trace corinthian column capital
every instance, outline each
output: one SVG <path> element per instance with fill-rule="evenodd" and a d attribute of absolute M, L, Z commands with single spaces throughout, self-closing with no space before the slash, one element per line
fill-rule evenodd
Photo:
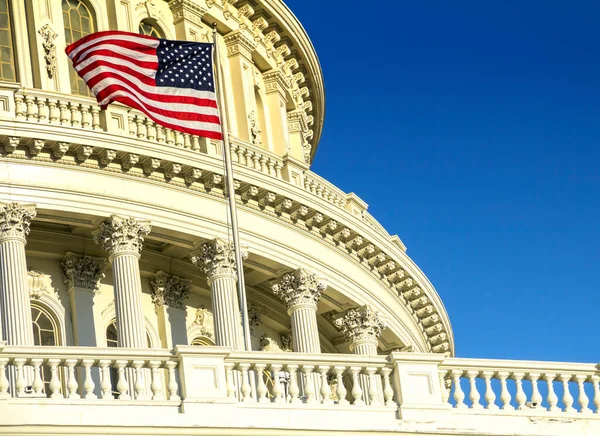
<path fill-rule="evenodd" d="M 31 220 L 35 218 L 37 212 L 34 204 L 22 204 L 14 202 L 0 206 L 0 242 L 7 239 L 22 239 L 24 242 L 30 231 L 30 226 Z"/>
<path fill-rule="evenodd" d="M 321 294 L 327 287 L 325 283 L 316 274 L 301 268 L 289 273 L 285 274 L 278 283 L 274 284 L 271 289 L 273 293 L 284 301 L 289 309 L 299 305 L 311 305 L 316 306 Z"/>
<path fill-rule="evenodd" d="M 156 308 L 157 309 L 163 306 L 184 310 L 186 309 L 185 301 L 189 298 L 191 285 L 191 281 L 180 277 L 168 274 L 162 271 L 158 271 L 155 275 L 151 282 L 153 289 L 152 300 Z"/>
<path fill-rule="evenodd" d="M 79 255 L 72 253 L 67 253 L 61 263 L 65 277 L 65 283 L 68 290 L 75 287 L 98 291 L 100 284 L 100 280 L 105 277 L 105 271 L 107 264 L 104 259 L 93 258 L 86 255 Z"/>
<path fill-rule="evenodd" d="M 210 280 L 220 275 L 236 276 L 236 268 L 234 244 L 217 238 L 206 243 L 202 244 L 198 250 L 193 251 L 190 255 L 190 259 L 194 264 L 202 269 Z M 246 259 L 248 254 L 246 250 L 242 250 L 242 258 Z"/>
<path fill-rule="evenodd" d="M 386 325 L 385 320 L 381 317 L 379 313 L 374 310 L 369 306 L 363 306 L 359 308 L 348 310 L 344 316 L 338 318 L 333 321 L 334 325 L 342 331 L 349 342 L 354 342 L 364 340 L 377 341 Z"/>
<path fill-rule="evenodd" d="M 93 232 L 95 242 L 99 245 L 112 256 L 125 253 L 140 256 L 143 245 L 144 237 L 149 234 L 151 229 L 150 222 L 145 220 L 137 220 L 131 217 L 127 218 L 116 215 L 111 215 L 108 219 L 101 224 L 100 228 Z"/>

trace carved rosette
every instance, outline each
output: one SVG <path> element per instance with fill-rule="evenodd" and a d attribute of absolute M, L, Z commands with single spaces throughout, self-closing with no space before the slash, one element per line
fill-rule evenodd
<path fill-rule="evenodd" d="M 348 310 L 345 315 L 333 320 L 334 325 L 343 332 L 347 340 L 352 343 L 362 340 L 377 341 L 383 331 L 386 327 L 386 323 L 379 313 L 374 310 L 369 306 L 361 306 L 363 307 Z"/>
<path fill-rule="evenodd" d="M 109 219 L 103 222 L 99 228 L 93 232 L 95 242 L 99 245 L 112 256 L 120 254 L 132 254 L 140 257 L 143 246 L 144 237 L 151 232 L 151 227 L 148 221 L 137 220 L 130 217 L 128 218 L 112 215 Z"/>
<path fill-rule="evenodd" d="M 171 275 L 161 271 L 158 271 L 151 282 L 153 288 L 152 301 L 157 309 L 163 306 L 166 306 L 182 310 L 186 309 L 186 301 L 190 295 L 191 281 L 183 279 L 177 276 Z"/>
<path fill-rule="evenodd" d="M 193 263 L 204 271 L 209 279 L 215 278 L 216 276 L 223 275 L 235 276 L 237 272 L 234 247 L 233 243 L 226 242 L 218 238 L 201 245 L 199 249 L 191 253 L 190 258 Z M 247 251 L 242 252 L 242 260 L 247 259 Z"/>
<path fill-rule="evenodd" d="M 21 204 L 14 202 L 5 205 L 0 208 L 0 241 L 7 239 L 19 238 L 24 242 L 30 231 L 31 220 L 35 219 L 36 213 L 35 206 L 31 204 Z"/>
<path fill-rule="evenodd" d="M 321 294 L 326 288 L 326 284 L 315 274 L 306 270 L 301 268 L 284 275 L 278 283 L 273 285 L 271 289 L 273 293 L 284 301 L 289 309 L 298 305 L 311 305 L 316 306 Z"/>
<path fill-rule="evenodd" d="M 76 288 L 74 287 L 88 289 L 97 292 L 100 286 L 100 282 L 105 276 L 105 271 L 107 264 L 103 259 L 93 258 L 86 255 L 83 256 L 72 253 L 67 253 L 61 263 L 64 272 L 66 289 Z"/>

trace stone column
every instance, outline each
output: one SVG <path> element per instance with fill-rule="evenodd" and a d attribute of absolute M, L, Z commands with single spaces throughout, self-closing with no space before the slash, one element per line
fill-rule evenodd
<path fill-rule="evenodd" d="M 71 253 L 67 253 L 63 259 L 62 264 L 65 277 L 65 283 L 69 297 L 73 324 L 74 344 L 77 346 L 97 346 L 96 331 L 96 326 L 93 308 L 94 302 L 94 297 L 99 290 L 100 280 L 106 277 L 104 273 L 107 265 L 104 259 L 93 258 L 89 256 Z"/>
<path fill-rule="evenodd" d="M 27 237 L 30 231 L 30 222 L 36 215 L 35 205 L 29 204 L 10 203 L 0 207 L 0 307 L 2 322 L 2 338 L 9 345 L 34 345 L 29 291 L 28 286 L 25 247 Z"/>
<path fill-rule="evenodd" d="M 294 351 L 304 353 L 321 353 L 316 314 L 318 300 L 321 294 L 326 288 L 325 283 L 318 278 L 315 274 L 302 269 L 298 269 L 293 272 L 284 275 L 280 281 L 272 286 L 273 293 L 278 296 L 286 303 L 291 320 Z"/>
<path fill-rule="evenodd" d="M 178 345 L 188 345 L 186 322 L 186 305 L 185 301 L 189 298 L 191 285 L 191 281 L 183 279 L 177 276 L 170 275 L 162 271 L 158 271 L 152 280 L 153 293 L 152 298 L 157 316 L 159 332 L 162 347 L 171 349 Z"/>
<path fill-rule="evenodd" d="M 117 339 L 119 347 L 138 348 L 147 348 L 147 344 L 144 319 L 141 302 L 141 284 L 139 264 L 144 237 L 151 231 L 150 222 L 112 215 L 109 219 L 102 223 L 100 228 L 94 232 L 94 239 L 109 255 L 109 260 L 112 265 L 117 331 L 118 335 Z"/>
<path fill-rule="evenodd" d="M 363 306 L 359 308 L 348 310 L 344 316 L 334 319 L 333 324 L 341 330 L 350 344 L 349 347 L 352 352 L 357 355 L 370 356 L 377 356 L 377 350 L 378 340 L 383 330 L 386 326 L 384 319 L 371 306 Z M 372 403 L 368 393 L 370 388 L 369 375 L 362 373 L 359 377 L 360 386 L 363 392 L 363 399 L 367 405 Z M 376 401 L 382 404 L 383 396 L 381 379 L 378 377 L 374 377 L 377 395 Z"/>
<path fill-rule="evenodd" d="M 191 261 L 203 270 L 207 276 L 212 295 L 211 300 L 215 331 L 215 342 L 217 346 L 229 346 L 236 350 L 244 350 L 244 343 L 240 315 L 240 309 L 236 285 L 237 281 L 235 257 L 233 245 L 218 238 L 204 244 L 197 250 L 191 253 Z M 241 256 L 245 259 L 248 252 L 244 252 Z"/>

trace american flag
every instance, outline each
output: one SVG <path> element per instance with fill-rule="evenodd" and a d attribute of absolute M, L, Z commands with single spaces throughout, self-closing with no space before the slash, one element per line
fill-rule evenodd
<path fill-rule="evenodd" d="M 107 31 L 90 34 L 65 48 L 75 69 L 94 93 L 102 109 L 112 102 L 119 102 L 141 111 L 158 124 L 182 132 L 214 139 L 222 139 L 221 128 L 216 98 L 212 54 L 213 44 L 161 39 L 133 33 L 116 31 Z"/>

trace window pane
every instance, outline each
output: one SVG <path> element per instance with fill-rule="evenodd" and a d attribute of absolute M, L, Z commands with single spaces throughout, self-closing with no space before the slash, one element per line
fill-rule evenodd
<path fill-rule="evenodd" d="M 9 5 L 8 0 L 0 0 L 0 41 L 2 66 L 0 70 L 0 80 L 15 81 L 14 53 L 12 40 Z"/>
<path fill-rule="evenodd" d="M 68 45 L 93 32 L 95 27 L 91 12 L 86 3 L 82 0 L 62 0 L 62 5 L 65 30 L 65 38 Z M 85 83 L 76 73 L 70 64 L 71 93 L 76 94 L 93 97 L 93 93 L 89 89 Z"/>

